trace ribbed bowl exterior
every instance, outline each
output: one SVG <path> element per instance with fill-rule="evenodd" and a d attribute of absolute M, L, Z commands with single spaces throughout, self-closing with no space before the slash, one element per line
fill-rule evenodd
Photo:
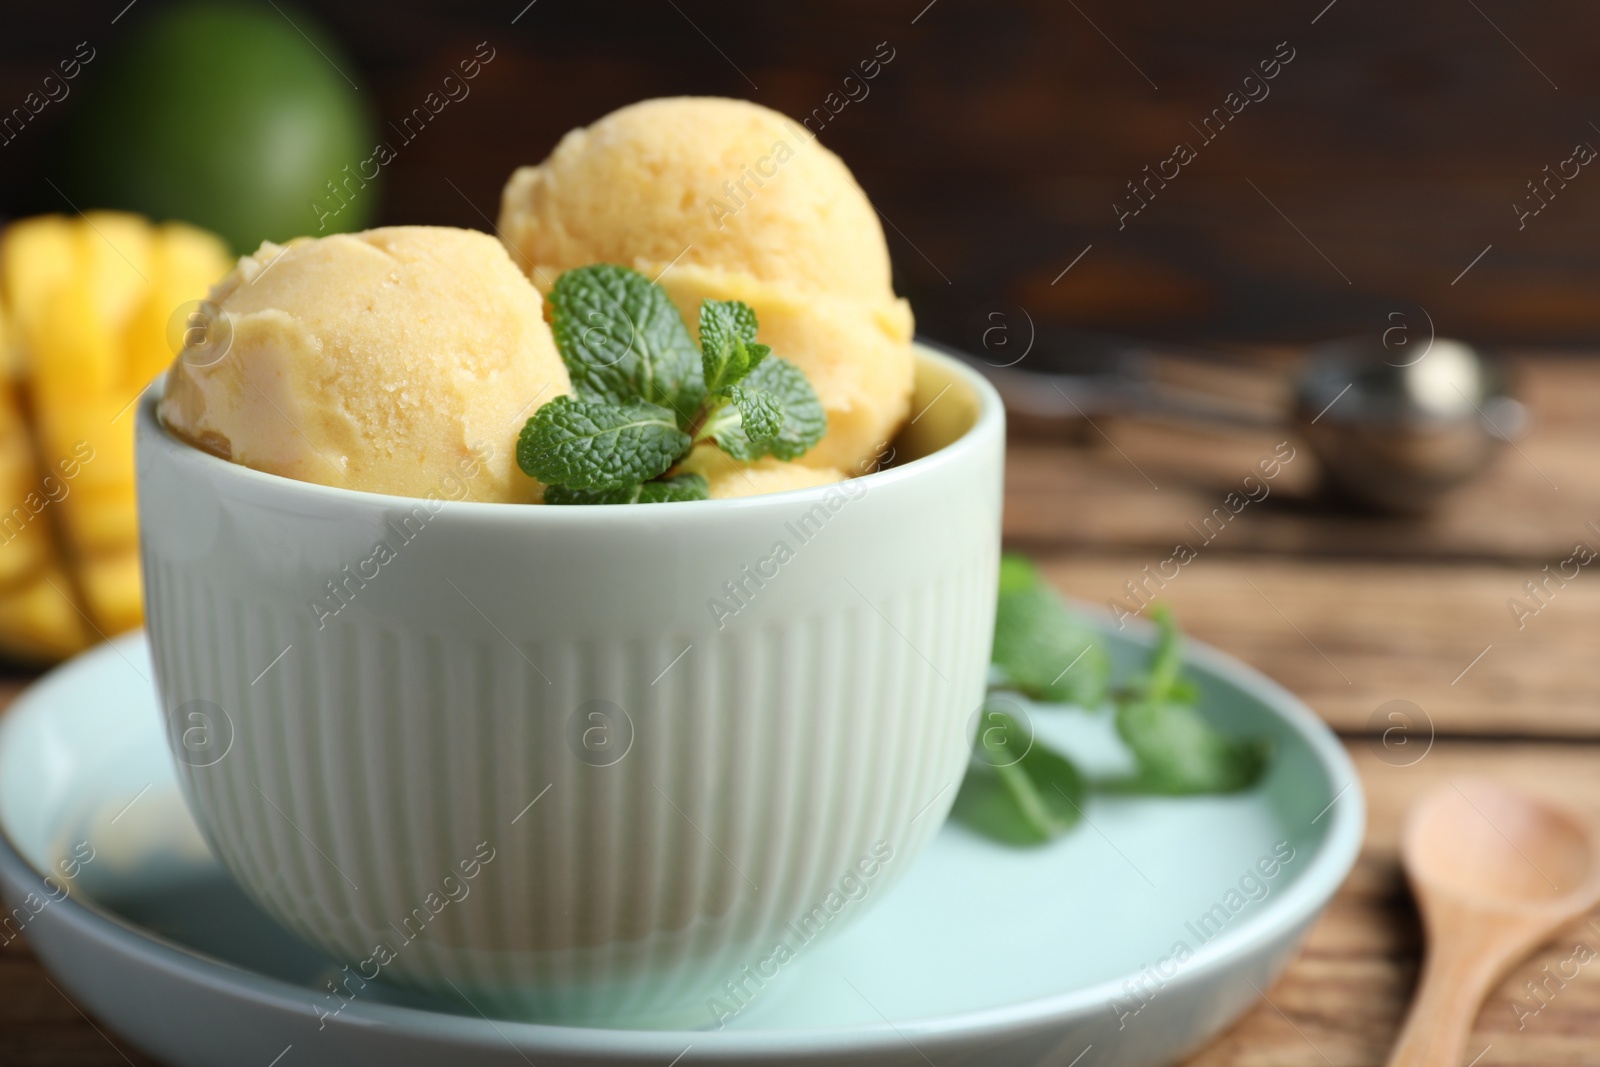
<path fill-rule="evenodd" d="M 614 1025 L 715 1024 L 738 1012 L 790 959 L 866 910 L 903 874 L 945 817 L 967 763 L 971 721 L 982 698 L 992 631 L 999 530 L 1003 430 L 992 394 L 977 393 L 984 414 L 952 448 L 843 486 L 737 501 L 616 508 L 543 508 L 414 501 L 309 486 L 243 469 L 187 447 L 164 433 L 149 396 L 139 407 L 139 482 L 148 623 L 170 738 L 191 807 L 217 854 L 250 895 L 285 925 L 347 966 L 313 1010 L 332 1014 L 373 980 L 412 984 L 456 997 L 487 1013 Z"/>

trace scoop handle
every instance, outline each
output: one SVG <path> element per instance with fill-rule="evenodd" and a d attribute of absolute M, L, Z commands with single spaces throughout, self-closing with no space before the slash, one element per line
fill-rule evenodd
<path fill-rule="evenodd" d="M 1521 924 L 1497 922 L 1495 916 L 1462 914 L 1453 916 L 1457 922 L 1429 923 L 1428 944 L 1418 991 L 1388 1062 L 1388 1067 L 1439 1067 L 1462 1064 L 1472 1026 L 1485 997 L 1508 966 L 1527 950 L 1528 932 L 1518 928 Z"/>

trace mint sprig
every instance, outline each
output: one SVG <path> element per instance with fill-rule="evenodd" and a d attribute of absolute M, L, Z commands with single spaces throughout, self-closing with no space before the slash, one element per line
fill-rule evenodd
<path fill-rule="evenodd" d="M 646 503 L 707 498 L 705 479 L 672 472 L 697 444 L 710 443 L 744 462 L 770 455 L 785 460 L 797 458 L 816 444 L 826 430 L 826 414 L 804 373 L 755 340 L 759 324 L 754 310 L 740 301 L 703 301 L 699 312 L 699 352 L 666 292 L 639 273 L 620 266 L 600 264 L 565 272 L 549 294 L 553 334 L 573 384 L 574 395 L 548 402 L 527 422 L 518 441 L 518 462 L 524 472 L 546 484 L 545 502 L 555 504 Z"/>
<path fill-rule="evenodd" d="M 981 833 L 1010 844 L 1039 844 L 1064 833 L 1076 823 L 1090 791 L 1170 796 L 1233 793 L 1256 785 L 1269 763 L 1270 747 L 1263 738 L 1235 738 L 1216 728 L 1200 711 L 1200 690 L 1183 675 L 1181 634 L 1169 610 L 1159 605 L 1151 610 L 1160 634 L 1147 667 L 1130 685 L 1114 693 L 1109 688 L 1110 661 L 1029 560 L 1008 554 L 1001 562 L 993 659 L 998 685 L 1042 702 L 1070 703 L 1090 711 L 1103 705 L 1109 695 L 1115 703 L 1115 729 L 1135 761 L 1133 775 L 1089 783 L 1065 754 L 1052 750 L 1039 738 L 1026 736 L 1013 717 L 986 708 L 975 755 L 952 812 L 957 819 Z M 1008 745 L 1014 759 L 1000 759 Z"/>
<path fill-rule="evenodd" d="M 1195 691 L 1178 677 L 1181 664 L 1181 635 L 1168 609 L 1159 605 L 1151 610 L 1161 634 L 1148 675 L 1118 703 L 1116 730 L 1135 755 L 1139 772 L 1121 787 L 1128 791 L 1170 795 L 1232 793 L 1248 788 L 1258 780 L 1268 761 L 1269 747 L 1264 739 L 1237 739 L 1220 732 L 1199 713 Z"/>

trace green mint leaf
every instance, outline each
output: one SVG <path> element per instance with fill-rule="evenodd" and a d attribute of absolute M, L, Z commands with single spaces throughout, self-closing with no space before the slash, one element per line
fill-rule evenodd
<path fill-rule="evenodd" d="M 1162 603 L 1151 608 L 1151 614 L 1158 627 L 1157 645 L 1146 673 L 1135 689 L 1145 699 L 1155 701 L 1182 700 L 1177 691 L 1181 681 L 1179 677 L 1182 663 L 1181 632 L 1169 609 Z"/>
<path fill-rule="evenodd" d="M 647 503 L 672 502 L 709 499 L 709 490 L 707 480 L 699 474 L 685 473 L 669 478 L 663 478 L 644 483 L 642 487 L 639 502 Z"/>
<path fill-rule="evenodd" d="M 548 505 L 604 505 L 627 504 L 638 502 L 643 486 L 639 484 L 627 485 L 619 488 L 604 490 L 578 489 L 558 484 L 553 484 L 546 487 L 544 495 L 544 503 Z"/>
<path fill-rule="evenodd" d="M 735 459 L 750 461 L 765 456 L 784 425 L 784 412 L 778 398 L 767 392 L 744 385 L 733 385 L 727 390 L 723 399 L 711 401 L 709 411 L 698 432 L 697 440 L 711 440 Z"/>
<path fill-rule="evenodd" d="M 1020 555 L 1008 554 L 1001 559 L 997 610 L 992 658 L 1005 680 L 1005 685 L 1033 699 L 1047 702 L 1070 703 L 1089 708 L 1099 707 L 1106 699 L 1111 665 L 1104 649 L 1093 641 L 1091 630 L 1074 618 L 1060 598 L 1030 561 Z"/>
<path fill-rule="evenodd" d="M 701 439 L 713 440 L 719 448 L 735 459 L 746 462 L 757 460 L 766 455 L 771 436 L 754 441 L 743 429 L 743 412 L 738 404 L 730 401 L 714 411 L 702 428 Z M 777 415 L 781 420 L 781 409 Z M 743 391 L 744 387 L 736 387 Z"/>
<path fill-rule="evenodd" d="M 1252 787 L 1266 768 L 1270 748 L 1264 739 L 1234 739 L 1215 729 L 1194 706 L 1199 694 L 1191 682 L 1181 677 L 1182 660 L 1181 633 L 1168 608 L 1157 604 L 1151 612 L 1159 628 L 1159 639 L 1147 672 L 1120 703 L 1116 718 L 1116 730 L 1133 752 L 1139 769 L 1133 780 L 1119 784 L 1123 790 L 1166 795 L 1185 795 L 1235 792 Z"/>
<path fill-rule="evenodd" d="M 699 323 L 703 378 L 708 395 L 715 396 L 727 395 L 729 388 L 744 379 L 770 352 L 770 347 L 755 343 L 757 331 L 757 318 L 753 309 L 743 302 L 704 300 L 700 308 Z"/>
<path fill-rule="evenodd" d="M 1195 705 L 1199 703 L 1200 698 L 1198 686 L 1190 680 L 1180 679 L 1173 683 L 1169 692 L 1168 699 L 1175 703 Z"/>
<path fill-rule="evenodd" d="M 763 360 L 741 383 L 741 388 L 751 393 L 767 393 L 781 413 L 781 426 L 776 434 L 764 440 L 755 437 L 740 427 L 734 427 L 716 435 L 718 446 L 739 460 L 751 460 L 770 455 L 782 460 L 792 460 L 802 455 L 820 440 L 827 427 L 826 413 L 803 372 L 793 364 L 774 355 Z"/>
<path fill-rule="evenodd" d="M 563 485 L 550 485 L 545 491 L 545 503 L 556 505 L 604 505 L 665 502 L 709 499 L 708 484 L 701 475 L 689 473 L 667 478 L 663 478 L 610 490 L 590 490 L 576 489 Z"/>
<path fill-rule="evenodd" d="M 1070 829 L 1081 818 L 1086 789 L 1083 777 L 1067 757 L 1047 747 L 1040 739 L 1026 735 L 1014 718 L 999 710 L 985 709 L 976 744 L 978 751 L 954 803 L 952 816 L 979 832 L 1009 844 L 1026 845 L 1045 843 Z"/>
<path fill-rule="evenodd" d="M 548 485 L 563 485 L 574 489 L 597 490 L 619 489 L 652 479 L 665 472 L 690 446 L 690 437 L 679 429 L 673 411 L 647 402 L 620 405 L 561 396 L 545 404 L 525 426 L 518 440 L 517 459 L 522 471 Z"/>
<path fill-rule="evenodd" d="M 1266 767 L 1270 749 L 1265 739 L 1234 739 L 1217 731 L 1192 705 L 1158 700 L 1135 700 L 1123 703 L 1116 714 L 1116 730 L 1134 753 L 1139 769 L 1133 780 L 1122 787 L 1127 791 L 1165 795 L 1187 795 L 1237 792 L 1255 785 Z"/>
<path fill-rule="evenodd" d="M 1044 839 L 1059 836 L 1077 823 L 1082 815 L 1082 803 L 1085 792 L 1083 777 L 1068 758 L 1037 741 L 1018 764 L 997 768 L 1000 779 L 1029 825 Z"/>
<path fill-rule="evenodd" d="M 664 290 L 636 271 L 610 264 L 597 264 L 564 272 L 549 293 L 554 337 L 579 399 L 620 404 L 640 401 L 672 408 L 682 428 L 690 424 L 705 395 L 700 356 L 679 312 Z"/>
<path fill-rule="evenodd" d="M 740 413 L 740 429 L 751 442 L 764 444 L 777 437 L 783 427 L 783 410 L 777 397 L 767 392 L 741 385 L 733 385 L 728 394 Z"/>

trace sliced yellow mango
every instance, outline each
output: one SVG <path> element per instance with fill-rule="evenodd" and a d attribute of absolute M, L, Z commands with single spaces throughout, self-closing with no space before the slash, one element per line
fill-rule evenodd
<path fill-rule="evenodd" d="M 212 234 L 178 222 L 154 226 L 138 216 L 117 212 L 91 212 L 81 217 L 47 216 L 17 221 L 0 233 L 0 605 L 0 657 L 47 660 L 66 656 L 99 638 L 139 625 L 141 608 L 131 402 L 173 359 L 167 328 L 175 312 L 204 296 L 232 265 L 225 245 Z"/>

